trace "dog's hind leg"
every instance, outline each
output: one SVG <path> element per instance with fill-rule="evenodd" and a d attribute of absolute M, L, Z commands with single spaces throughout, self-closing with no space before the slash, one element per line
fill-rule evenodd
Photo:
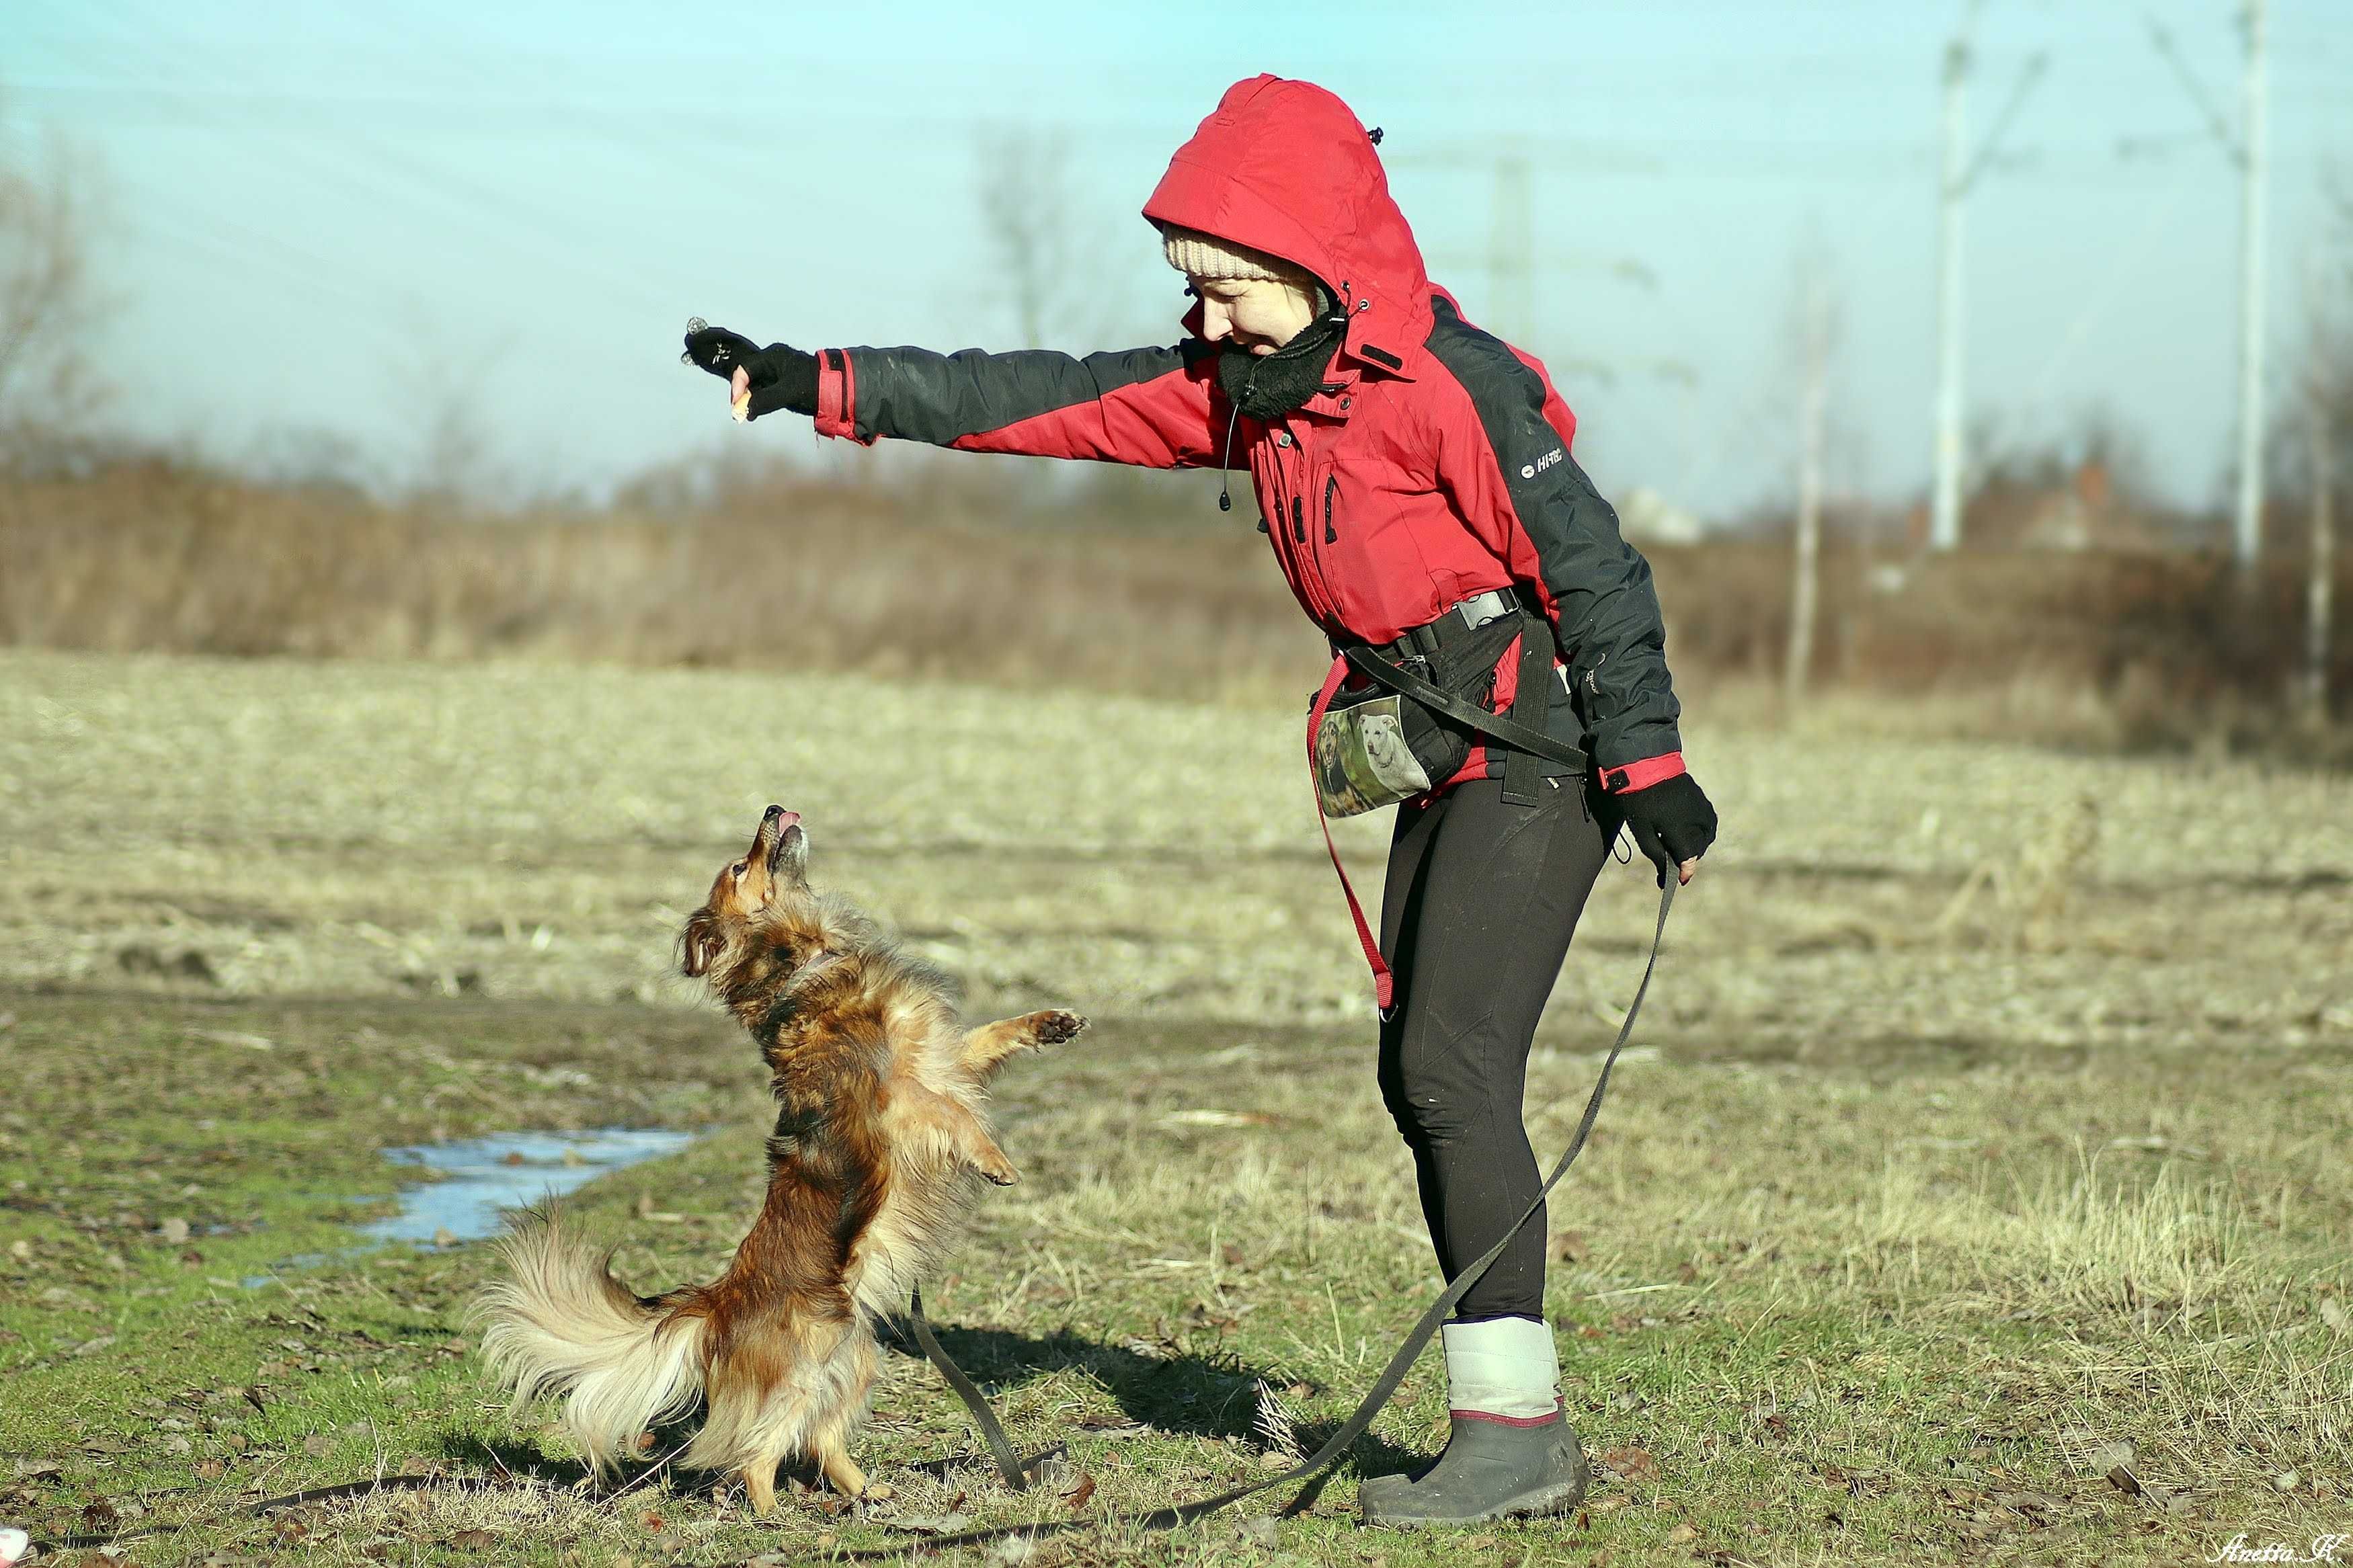
<path fill-rule="evenodd" d="M 837 1445 L 818 1448 L 815 1457 L 825 1477 L 837 1491 L 846 1497 L 856 1499 L 869 1496 L 869 1483 L 862 1470 L 848 1455 L 845 1448 Z M 874 1491 L 888 1496 L 889 1488 L 877 1488 Z"/>
<path fill-rule="evenodd" d="M 772 1515 L 776 1509 L 777 1468 L 782 1457 L 756 1460 L 744 1466 L 740 1472 L 746 1489 L 748 1502 L 754 1517 L 764 1519 Z"/>
<path fill-rule="evenodd" d="M 805 1416 L 791 1389 L 778 1381 L 764 1388 L 738 1388 L 733 1399 L 723 1394 L 711 1400 L 703 1434 L 722 1433 L 725 1438 L 723 1452 L 743 1479 L 750 1510 L 755 1518 L 770 1518 L 776 1507 L 779 1466 L 802 1447 L 798 1436 Z M 691 1465 L 697 1457 L 691 1450 L 686 1458 Z"/>
<path fill-rule="evenodd" d="M 964 1038 L 963 1064 L 978 1078 L 986 1082 L 1009 1056 L 1020 1050 L 1065 1042 L 1083 1030 L 1087 1020 L 1076 1014 L 1061 1010 L 1044 1010 L 986 1025 L 967 1032 Z"/>
<path fill-rule="evenodd" d="M 829 1483 L 843 1496 L 878 1501 L 892 1498 L 894 1489 L 883 1484 L 871 1484 L 861 1468 L 848 1456 L 848 1434 L 865 1414 L 877 1365 L 875 1352 L 871 1338 L 855 1341 L 845 1348 L 844 1361 L 838 1363 L 842 1381 L 833 1412 L 819 1423 L 809 1437 L 809 1451 Z"/>
<path fill-rule="evenodd" d="M 757 1518 L 768 1518 L 776 1509 L 777 1492 L 776 1480 L 780 1466 L 799 1447 L 789 1440 L 784 1422 L 773 1419 L 763 1424 L 769 1428 L 755 1436 L 759 1446 L 740 1468 L 752 1513 Z M 769 1416 L 780 1415 L 772 1400 Z"/>

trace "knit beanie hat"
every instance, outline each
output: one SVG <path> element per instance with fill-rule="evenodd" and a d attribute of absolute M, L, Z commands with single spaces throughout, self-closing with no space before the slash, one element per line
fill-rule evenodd
<path fill-rule="evenodd" d="M 1304 269 L 1272 256 L 1219 239 L 1200 232 L 1171 225 L 1163 226 L 1164 255 L 1169 265 L 1181 272 L 1205 279 L 1276 280 L 1308 287 L 1313 281 Z"/>

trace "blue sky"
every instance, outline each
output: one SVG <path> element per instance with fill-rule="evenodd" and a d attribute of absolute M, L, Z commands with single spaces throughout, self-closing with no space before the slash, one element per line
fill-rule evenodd
<path fill-rule="evenodd" d="M 402 473 L 441 414 L 463 409 L 497 470 L 524 488 L 602 489 L 628 471 L 726 443 L 762 442 L 834 463 L 793 420 L 730 427 L 715 385 L 675 360 L 687 315 L 796 342 L 1017 347 L 1013 314 L 987 262 L 974 184 L 984 127 L 1066 128 L 1074 140 L 1069 214 L 1084 301 L 1050 345 L 1078 350 L 1175 340 L 1179 288 L 1137 211 L 1172 151 L 1232 80 L 1264 69 L 1321 81 L 1384 131 L 1394 187 L 1441 281 L 1487 321 L 1496 148 L 1531 156 L 1535 309 L 1517 336 L 1548 360 L 1580 419 L 1579 455 L 1610 493 L 1640 485 L 1719 511 L 1787 493 L 1793 441 L 1788 317 L 1801 248 L 1832 269 L 1843 323 L 1833 384 L 1834 486 L 1898 499 L 1924 485 L 1929 452 L 1937 64 L 1960 0 L 1622 0 L 1608 4 L 1184 7 L 1093 5 L 822 6 L 248 3 L 9 0 L 0 73 L 0 152 L 28 158 L 57 133 L 99 161 L 113 213 L 101 256 L 115 304 L 99 344 L 120 386 L 115 423 L 234 458 L 299 430 L 332 431 Z M 2028 159 L 1983 181 L 1968 215 L 1970 403 L 2016 433 L 2061 428 L 2101 405 L 2141 436 L 2160 484 L 2181 500 L 2212 500 L 2231 452 L 2234 387 L 2237 181 L 2145 26 L 2161 20 L 2227 115 L 2237 115 L 2240 50 L 2230 0 L 1988 0 L 1978 13 L 1971 121 L 1982 132 L 2030 55 L 2050 65 L 2006 142 Z M 2273 0 L 2272 335 L 2276 362 L 2298 339 L 2304 258 L 2327 237 L 2322 190 L 2333 163 L 2353 175 L 2353 11 L 2339 0 Z M 2121 137 L 2166 138 L 2162 155 L 2119 159 Z"/>

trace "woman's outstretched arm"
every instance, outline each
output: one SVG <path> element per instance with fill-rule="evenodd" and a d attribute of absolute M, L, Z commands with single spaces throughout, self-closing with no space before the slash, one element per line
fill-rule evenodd
<path fill-rule="evenodd" d="M 829 349 L 818 353 L 816 426 L 819 433 L 869 443 L 887 436 L 960 449 L 1108 461 L 1154 468 L 1217 466 L 1220 461 L 1224 398 L 1215 389 L 1215 348 L 1195 339 L 1176 346 L 1098 353 L 1081 358 L 1052 351 L 986 352 L 975 349 L 946 354 L 913 347 Z"/>
<path fill-rule="evenodd" d="M 869 444 L 886 436 L 961 449 L 1099 460 L 1156 468 L 1214 466 L 1228 461 L 1231 409 L 1215 385 L 1215 347 L 1196 338 L 1173 347 L 1100 353 L 1081 358 L 1052 351 L 937 353 L 913 347 L 828 349 L 811 354 L 778 343 L 760 350 L 746 338 L 691 322 L 686 358 L 730 382 L 739 417 L 751 418 L 783 408 L 813 416 L 818 433 Z"/>

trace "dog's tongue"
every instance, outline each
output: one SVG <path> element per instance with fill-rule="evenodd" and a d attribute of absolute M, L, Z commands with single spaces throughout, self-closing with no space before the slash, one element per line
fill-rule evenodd
<path fill-rule="evenodd" d="M 786 810 L 776 818 L 777 831 L 780 835 L 786 830 L 797 826 L 800 819 L 797 812 Z"/>

